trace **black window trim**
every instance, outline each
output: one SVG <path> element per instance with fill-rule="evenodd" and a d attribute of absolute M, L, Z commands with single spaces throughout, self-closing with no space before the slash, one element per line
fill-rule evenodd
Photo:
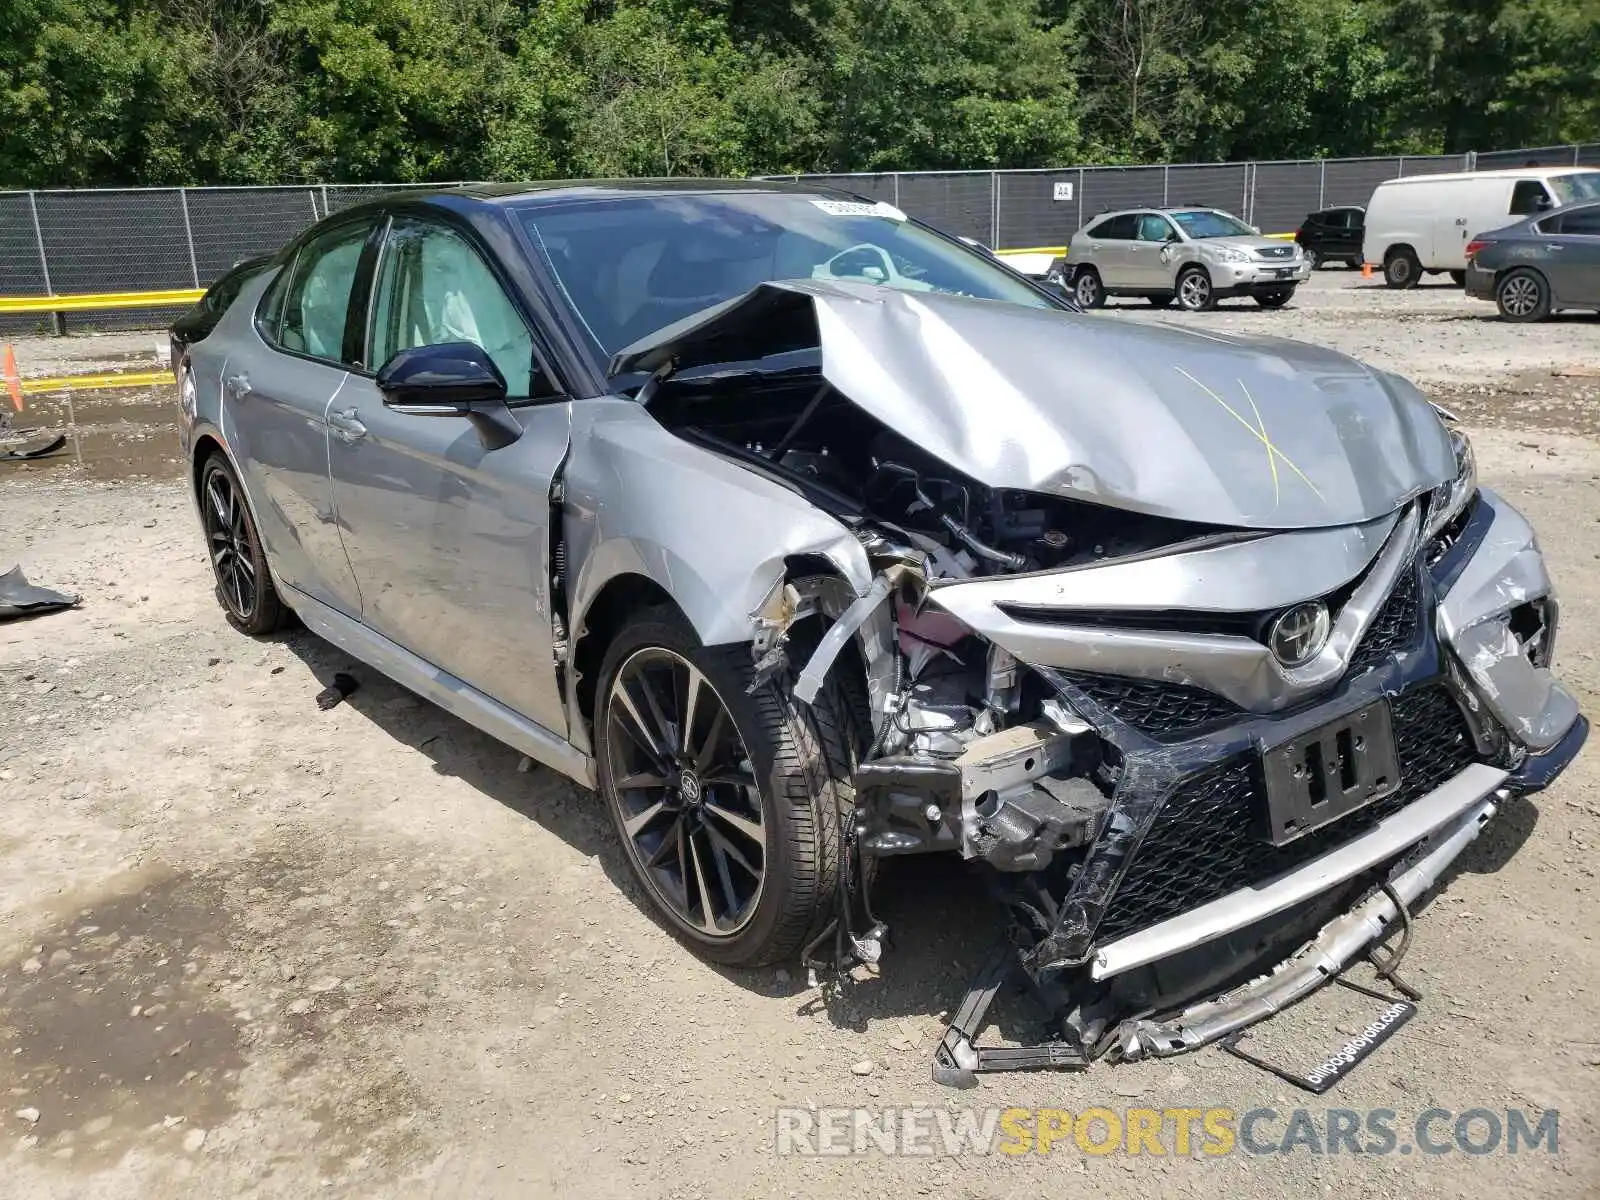
<path fill-rule="evenodd" d="M 278 277 L 265 289 L 254 314 L 254 326 L 264 345 L 276 353 L 347 372 L 357 370 L 350 360 L 350 339 L 353 317 L 356 313 L 362 279 L 362 267 L 371 248 L 374 233 L 381 222 L 381 214 L 364 211 L 312 226 L 293 246 Z M 296 281 L 307 246 L 329 234 L 358 226 L 366 222 L 373 223 L 363 243 L 347 306 L 340 361 L 289 349 L 268 331 L 266 308 L 279 305 Z"/>
<path fill-rule="evenodd" d="M 536 362 L 554 391 L 548 396 L 507 398 L 507 407 L 515 409 L 571 401 L 574 397 L 552 364 L 553 358 L 540 325 L 530 314 L 519 289 L 512 284 L 497 257 L 478 235 L 471 222 L 444 208 L 398 205 L 384 210 L 378 224 L 371 258 L 364 277 L 358 269 L 357 288 L 361 293 L 362 311 L 358 350 L 360 365 L 351 369 L 365 378 L 374 378 L 383 364 L 369 365 L 365 362 L 373 347 L 371 323 L 375 312 L 374 301 L 379 275 L 390 235 L 397 221 L 409 221 L 441 227 L 459 236 L 486 267 L 528 332 Z"/>

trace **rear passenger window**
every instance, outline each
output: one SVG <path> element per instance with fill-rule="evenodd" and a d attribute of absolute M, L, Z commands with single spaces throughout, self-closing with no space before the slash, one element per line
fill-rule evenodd
<path fill-rule="evenodd" d="M 1564 214 L 1560 219 L 1560 233 L 1566 235 L 1600 235 L 1600 208 L 1590 208 Z"/>
<path fill-rule="evenodd" d="M 361 252 L 372 226 L 367 222 L 335 228 L 305 244 L 268 297 L 261 326 L 264 337 L 282 350 L 341 363 L 349 305 Z"/>
<path fill-rule="evenodd" d="M 1544 210 L 1550 206 L 1550 197 L 1540 180 L 1519 180 L 1514 187 L 1508 212 L 1513 215 L 1525 215 Z"/>
<path fill-rule="evenodd" d="M 1096 238 L 1129 240 L 1135 237 L 1138 220 L 1138 214 L 1121 214 L 1101 221 L 1090 229 L 1089 235 Z"/>

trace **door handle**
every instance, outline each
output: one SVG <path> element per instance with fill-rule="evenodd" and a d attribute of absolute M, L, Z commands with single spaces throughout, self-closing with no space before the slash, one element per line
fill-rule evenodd
<path fill-rule="evenodd" d="M 246 373 L 242 372 L 236 375 L 228 376 L 225 380 L 225 386 L 229 395 L 235 398 L 242 398 L 250 394 L 252 390 Z"/>
<path fill-rule="evenodd" d="M 1544 248 L 1549 251 L 1559 251 L 1565 248 L 1563 244 L 1546 244 Z"/>
<path fill-rule="evenodd" d="M 343 411 L 331 413 L 328 418 L 328 424 L 333 435 L 347 444 L 353 444 L 367 434 L 367 427 L 358 419 L 358 410 L 352 407 Z"/>

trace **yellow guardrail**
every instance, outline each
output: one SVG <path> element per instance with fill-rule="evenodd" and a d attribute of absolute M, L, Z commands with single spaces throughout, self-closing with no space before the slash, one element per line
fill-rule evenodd
<path fill-rule="evenodd" d="M 204 296 L 204 289 L 190 288 L 139 292 L 118 292 L 37 296 L 0 296 L 0 315 L 36 313 L 47 313 L 177 306 L 191 304 Z"/>
<path fill-rule="evenodd" d="M 127 387 L 148 387 L 174 384 L 175 378 L 171 370 L 161 371 L 85 374 L 80 375 L 42 378 L 21 378 L 17 380 L 21 394 L 29 396 L 72 390 L 92 390 Z"/>

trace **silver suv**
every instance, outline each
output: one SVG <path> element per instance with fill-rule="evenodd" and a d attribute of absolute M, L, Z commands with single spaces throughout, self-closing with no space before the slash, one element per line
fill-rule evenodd
<path fill-rule="evenodd" d="M 1074 290 L 1078 304 L 1085 309 L 1100 307 L 1107 296 L 1143 296 L 1159 308 L 1176 300 L 1182 309 L 1205 312 L 1225 297 L 1248 295 L 1264 308 L 1281 308 L 1310 273 L 1311 264 L 1296 243 L 1268 238 L 1229 214 L 1215 209 L 1185 207 L 1154 210 L 1131 210 L 1101 214 L 1073 236 L 1061 272 L 1061 281 Z"/>

